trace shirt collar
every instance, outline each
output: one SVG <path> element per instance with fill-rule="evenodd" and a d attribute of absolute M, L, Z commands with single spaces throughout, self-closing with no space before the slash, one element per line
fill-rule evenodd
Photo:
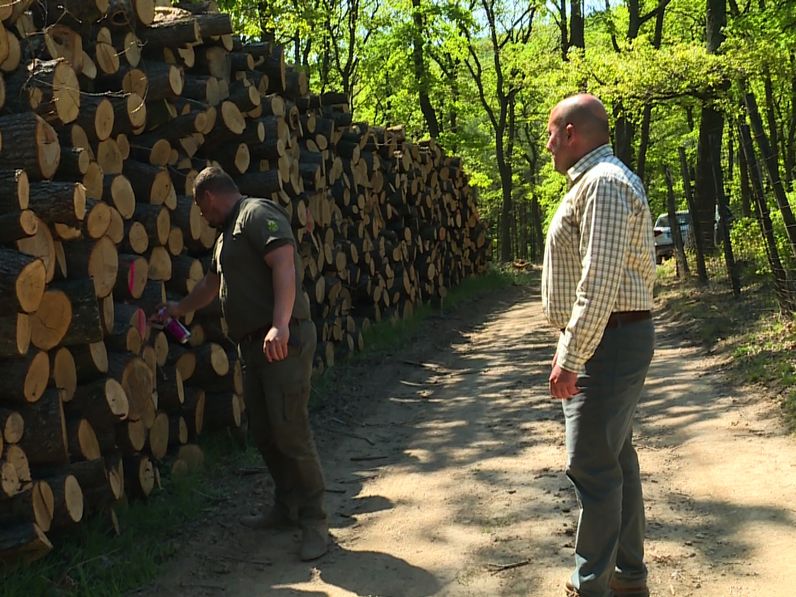
<path fill-rule="evenodd" d="M 609 144 L 603 144 L 585 155 L 566 171 L 571 186 L 584 174 L 590 169 L 605 158 L 614 156 L 612 148 Z"/>
<path fill-rule="evenodd" d="M 244 197 L 240 196 L 238 200 L 232 209 L 227 215 L 222 225 L 224 229 L 228 227 L 230 223 L 235 221 L 242 205 Z"/>

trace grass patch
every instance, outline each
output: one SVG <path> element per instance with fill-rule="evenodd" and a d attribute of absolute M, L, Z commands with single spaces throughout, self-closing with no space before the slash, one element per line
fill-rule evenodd
<path fill-rule="evenodd" d="M 253 449 L 241 450 L 240 445 L 224 434 L 217 434 L 202 442 L 206 463 L 204 470 L 180 477 L 169 478 L 168 467 L 161 467 L 163 489 L 155 490 L 147 501 L 135 501 L 115 507 L 121 531 L 119 537 L 113 533 L 108 512 L 85 521 L 62 537 L 49 536 L 55 548 L 47 557 L 31 563 L 3 569 L 3 580 L 0 597 L 16 597 L 23 595 L 73 595 L 83 597 L 121 595 L 145 584 L 157 576 L 165 562 L 177 552 L 185 540 L 182 536 L 186 523 L 197 520 L 210 508 L 223 498 L 223 487 L 213 481 L 219 477 L 212 472 L 259 462 L 259 457 Z"/>
<path fill-rule="evenodd" d="M 727 369 L 731 382 L 738 384 L 752 383 L 761 385 L 779 399 L 791 430 L 796 431 L 796 323 L 793 317 L 780 312 L 768 277 L 748 272 L 744 274 L 741 297 L 733 297 L 727 277 L 715 276 L 707 286 L 700 286 L 694 277 L 684 282 L 676 279 L 672 259 L 658 269 L 657 296 L 661 308 L 667 312 L 668 318 L 681 324 L 680 329 L 692 340 L 710 350 L 730 357 Z"/>

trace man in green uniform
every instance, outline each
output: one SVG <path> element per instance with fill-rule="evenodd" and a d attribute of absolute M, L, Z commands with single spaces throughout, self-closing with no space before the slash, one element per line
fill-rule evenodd
<path fill-rule="evenodd" d="M 316 345 L 316 329 L 311 319 L 308 301 L 301 289 L 302 273 L 295 240 L 286 213 L 278 204 L 265 199 L 242 197 L 232 178 L 219 168 L 210 166 L 198 174 L 194 187 L 194 200 L 210 224 L 222 230 L 214 248 L 212 262 L 206 275 L 183 301 L 168 304 L 168 314 L 175 318 L 206 306 L 218 295 L 231 340 L 237 342 L 244 375 L 244 394 L 251 432 L 275 482 L 275 504 L 270 510 L 242 520 L 245 525 L 257 528 L 277 528 L 299 525 L 302 531 L 300 557 L 304 560 L 316 559 L 327 552 L 328 528 L 323 503 L 324 481 L 308 418 L 308 404 L 313 357 Z"/>

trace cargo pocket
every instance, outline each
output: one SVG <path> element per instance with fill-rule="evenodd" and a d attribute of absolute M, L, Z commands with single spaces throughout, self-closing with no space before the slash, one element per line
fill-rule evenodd
<path fill-rule="evenodd" d="M 283 391 L 283 406 L 284 420 L 287 422 L 295 422 L 306 418 L 307 405 L 309 390 L 309 386 L 304 386 L 297 390 L 292 389 Z"/>

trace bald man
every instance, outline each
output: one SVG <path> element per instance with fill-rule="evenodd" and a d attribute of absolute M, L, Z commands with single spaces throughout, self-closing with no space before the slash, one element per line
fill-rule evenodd
<path fill-rule="evenodd" d="M 648 597 L 644 551 L 645 517 L 638 461 L 632 442 L 632 421 L 654 350 L 654 331 L 651 318 L 655 264 L 652 221 L 642 182 L 614 155 L 609 143 L 608 117 L 602 102 L 590 95 L 582 94 L 565 99 L 554 108 L 549 116 L 547 149 L 551 152 L 555 169 L 568 178 L 569 187 L 549 227 L 544 256 L 542 299 L 545 315 L 560 335 L 549 378 L 550 395 L 562 402 L 565 419 L 568 460 L 567 474 L 573 485 L 581 508 L 575 550 L 575 569 L 565 588 L 568 596 L 597 597 Z"/>

